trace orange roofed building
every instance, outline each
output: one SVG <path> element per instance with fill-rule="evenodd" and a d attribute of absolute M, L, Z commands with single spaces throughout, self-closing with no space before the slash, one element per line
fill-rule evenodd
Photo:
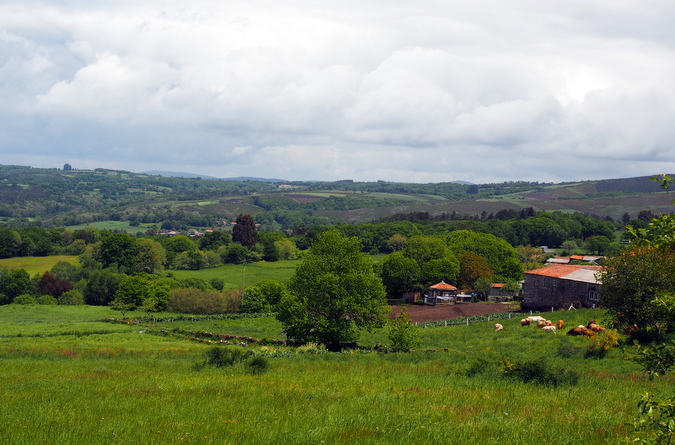
<path fill-rule="evenodd" d="M 592 307 L 598 303 L 602 287 L 599 278 L 599 272 L 603 270 L 603 266 L 556 264 L 546 266 L 542 268 L 526 271 L 523 287 L 523 294 L 522 309 L 535 310 L 566 309 L 572 306 Z"/>
<path fill-rule="evenodd" d="M 455 303 L 455 297 L 457 293 L 457 288 L 454 286 L 442 281 L 436 284 L 429 287 L 429 292 L 425 296 L 425 304 L 430 304 L 434 305 L 441 304 L 451 304 Z"/>

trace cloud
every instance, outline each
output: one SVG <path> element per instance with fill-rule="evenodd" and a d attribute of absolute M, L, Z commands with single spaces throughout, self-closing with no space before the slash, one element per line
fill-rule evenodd
<path fill-rule="evenodd" d="M 42 166 L 72 165 L 139 170 L 180 170 L 218 176 L 262 176 L 295 179 L 343 179 L 430 182 L 459 179 L 482 182 L 509 180 L 570 180 L 650 174 L 674 168 L 672 148 L 675 89 L 672 21 L 675 8 L 664 3 L 571 1 L 560 4 L 520 0 L 492 0 L 437 2 L 292 2 L 195 1 L 91 2 L 75 0 L 59 3 L 29 1 L 8 1 L 0 6 L 0 102 L 0 152 L 5 162 Z"/>

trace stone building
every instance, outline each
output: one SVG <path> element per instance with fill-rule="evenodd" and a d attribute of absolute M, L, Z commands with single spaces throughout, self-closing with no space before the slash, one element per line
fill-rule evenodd
<path fill-rule="evenodd" d="M 539 269 L 526 271 L 523 287 L 523 295 L 522 308 L 528 310 L 537 310 L 542 311 L 554 309 L 567 309 L 571 306 L 593 307 L 599 300 L 602 286 L 597 274 L 602 270 L 602 266 L 557 264 L 558 265 L 549 265 Z"/>

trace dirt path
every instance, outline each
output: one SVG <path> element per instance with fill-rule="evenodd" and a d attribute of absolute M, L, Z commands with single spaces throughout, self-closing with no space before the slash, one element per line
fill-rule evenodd
<path fill-rule="evenodd" d="M 446 320 L 469 316 L 484 315 L 496 313 L 513 312 L 513 306 L 501 303 L 475 303 L 459 304 L 439 306 L 407 306 L 410 317 L 413 322 L 425 322 Z M 392 310 L 389 316 L 393 319 L 400 314 L 403 306 L 392 306 Z"/>

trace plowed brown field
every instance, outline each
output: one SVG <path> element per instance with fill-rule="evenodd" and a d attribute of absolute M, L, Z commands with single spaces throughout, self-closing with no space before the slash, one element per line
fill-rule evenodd
<path fill-rule="evenodd" d="M 497 313 L 514 312 L 512 305 L 500 303 L 467 303 L 465 304 L 460 304 L 437 306 L 407 306 L 409 315 L 413 322 L 423 322 L 447 320 L 456 318 Z M 392 306 L 392 310 L 389 316 L 392 319 L 399 315 L 404 306 Z"/>

